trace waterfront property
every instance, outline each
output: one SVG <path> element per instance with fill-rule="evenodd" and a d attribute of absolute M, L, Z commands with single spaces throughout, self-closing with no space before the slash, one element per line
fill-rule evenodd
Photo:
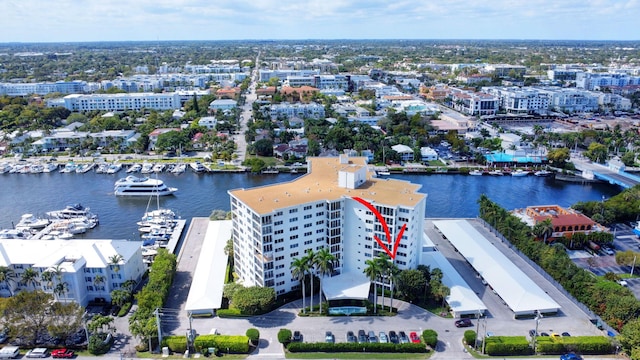
<path fill-rule="evenodd" d="M 607 231 L 605 227 L 597 223 L 587 216 L 572 209 L 564 208 L 558 205 L 538 205 L 527 207 L 524 212 L 520 211 L 514 212 L 515 215 L 521 218 L 528 224 L 533 226 L 548 219 L 550 220 L 553 228 L 553 232 L 550 238 L 560 238 L 562 237 L 571 238 L 573 234 L 578 233 L 588 234 L 594 232 Z"/>
<path fill-rule="evenodd" d="M 31 291 L 36 289 L 53 294 L 58 301 L 74 301 L 84 306 L 96 298 L 103 298 L 110 302 L 110 291 L 121 288 L 126 281 L 133 280 L 138 283 L 147 268 L 142 259 L 142 250 L 139 242 L 120 240 L 97 240 L 82 239 L 78 240 L 0 240 L 0 265 L 10 268 L 14 275 L 10 280 L 0 283 L 0 296 L 7 297 L 19 291 Z M 24 273 L 34 271 L 36 276 L 27 282 Z M 52 279 L 46 280 L 45 272 L 52 272 Z"/>
<path fill-rule="evenodd" d="M 369 173 L 365 157 L 351 158 L 343 155 L 338 158 L 308 158 L 308 174 L 292 181 L 269 186 L 229 191 L 233 218 L 233 234 L 235 270 L 243 284 L 273 287 L 278 295 L 299 289 L 299 281 L 291 277 L 290 267 L 293 259 L 303 257 L 308 250 L 328 249 L 336 258 L 333 275 L 348 274 L 361 278 L 366 265 L 365 261 L 374 258 L 387 250 L 395 249 L 395 264 L 401 269 L 415 268 L 418 264 L 423 233 L 426 194 L 419 193 L 420 186 L 408 182 L 374 177 Z M 340 282 L 328 278 L 323 281 L 333 294 L 342 294 Z M 355 297 L 361 299 L 363 295 L 358 292 Z M 354 284 L 344 284 L 348 289 Z"/>

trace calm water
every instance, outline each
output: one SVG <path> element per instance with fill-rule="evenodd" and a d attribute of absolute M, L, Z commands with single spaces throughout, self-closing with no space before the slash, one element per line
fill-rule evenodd
<path fill-rule="evenodd" d="M 113 195 L 114 182 L 126 174 L 122 171 L 117 175 L 96 174 L 91 172 L 84 174 L 65 174 L 57 173 L 29 175 L 25 174 L 0 174 L 0 228 L 8 228 L 19 221 L 21 214 L 28 213 L 43 215 L 48 211 L 63 209 L 67 204 L 80 203 L 91 208 L 100 217 L 100 225 L 86 234 L 86 238 L 125 239 L 138 239 L 137 223 L 147 207 L 148 198 L 121 198 Z M 519 208 L 537 204 L 557 204 L 567 207 L 578 201 L 601 200 L 603 195 L 607 198 L 619 193 L 621 189 L 612 185 L 584 185 L 555 182 L 550 179 L 532 176 L 522 177 L 504 177 L 449 175 L 392 175 L 393 178 L 422 184 L 422 191 L 428 194 L 426 210 L 427 217 L 475 217 L 478 213 L 477 201 L 481 193 L 487 194 L 491 199 L 507 209 Z M 161 206 L 171 208 L 183 218 L 208 217 L 214 209 L 230 210 L 228 189 L 260 186 L 295 179 L 294 175 L 287 174 L 273 175 L 227 174 L 196 174 L 187 172 L 181 175 L 159 174 L 160 178 L 168 185 L 179 189 L 175 196 L 164 197 L 160 199 Z M 150 208 L 156 207 L 155 200 Z"/>

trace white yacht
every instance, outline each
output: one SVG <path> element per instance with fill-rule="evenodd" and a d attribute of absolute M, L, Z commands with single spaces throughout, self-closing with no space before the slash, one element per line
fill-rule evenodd
<path fill-rule="evenodd" d="M 166 166 L 164 163 L 157 163 L 153 166 L 152 170 L 157 173 L 159 172 L 163 172 L 165 170 Z"/>
<path fill-rule="evenodd" d="M 52 211 L 46 213 L 50 218 L 59 219 L 67 219 L 81 217 L 93 218 L 97 216 L 90 212 L 90 208 L 84 206 L 78 203 L 78 204 L 67 205 L 64 209 Z"/>
<path fill-rule="evenodd" d="M 24 230 L 14 229 L 0 229 L 0 239 L 29 239 L 32 235 L 28 232 L 22 231 Z"/>
<path fill-rule="evenodd" d="M 167 187 L 161 180 L 155 179 L 151 179 L 147 177 L 140 178 L 132 175 L 130 175 L 125 178 L 119 179 L 114 186 L 114 193 L 118 196 L 153 196 L 151 195 L 164 196 L 174 194 L 178 189 L 177 188 Z"/>
<path fill-rule="evenodd" d="M 199 173 L 207 172 L 205 171 L 207 170 L 206 168 L 201 162 L 197 161 L 190 163 L 190 166 L 194 172 Z"/>
<path fill-rule="evenodd" d="M 38 218 L 32 214 L 23 214 L 20 221 L 16 224 L 15 228 L 19 230 L 28 231 L 32 230 L 41 229 L 49 225 L 50 221 L 49 219 L 42 218 Z"/>
<path fill-rule="evenodd" d="M 141 171 L 142 167 L 142 165 L 138 163 L 136 163 L 132 165 L 125 171 L 128 173 L 136 173 Z"/>
<path fill-rule="evenodd" d="M 122 169 L 122 164 L 118 163 L 114 163 L 114 164 L 109 165 L 105 173 L 108 174 L 114 174 L 118 172 Z"/>
<path fill-rule="evenodd" d="M 77 163 L 76 165 L 72 160 L 65 165 L 63 169 L 60 170 L 61 173 L 68 173 L 75 172 L 75 171 L 77 167 Z"/>
<path fill-rule="evenodd" d="M 146 162 L 142 164 L 141 171 L 139 171 L 143 174 L 148 174 L 153 172 L 153 169 L 154 165 L 155 164 Z"/>
<path fill-rule="evenodd" d="M 179 163 L 181 164 L 177 164 L 171 171 L 171 173 L 176 174 L 181 174 L 185 172 L 186 170 L 186 164 L 184 163 Z"/>
<path fill-rule="evenodd" d="M 49 162 L 44 165 L 43 173 L 49 173 L 53 172 L 58 169 L 58 165 L 57 163 Z"/>
<path fill-rule="evenodd" d="M 91 170 L 95 165 L 95 163 L 87 163 L 83 164 L 79 164 L 76 169 L 76 173 L 85 173 Z"/>
<path fill-rule="evenodd" d="M 529 175 L 529 172 L 525 171 L 521 169 L 517 169 L 517 170 L 511 173 L 511 176 L 516 177 L 521 177 Z"/>
<path fill-rule="evenodd" d="M 483 172 L 482 171 L 478 169 L 474 169 L 469 172 L 469 175 L 476 176 L 482 176 L 483 174 Z"/>
<path fill-rule="evenodd" d="M 552 175 L 552 172 L 545 170 L 541 170 L 534 172 L 535 177 L 536 176 L 543 177 L 547 177 Z"/>

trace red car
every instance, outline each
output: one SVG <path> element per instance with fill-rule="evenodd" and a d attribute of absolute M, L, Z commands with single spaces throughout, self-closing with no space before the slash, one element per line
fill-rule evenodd
<path fill-rule="evenodd" d="M 416 332 L 411 332 L 409 335 L 409 337 L 412 343 L 420 343 L 421 341 L 419 337 Z"/>
<path fill-rule="evenodd" d="M 51 356 L 54 358 L 71 358 L 74 356 L 74 352 L 73 350 L 65 349 L 56 349 L 51 351 Z"/>

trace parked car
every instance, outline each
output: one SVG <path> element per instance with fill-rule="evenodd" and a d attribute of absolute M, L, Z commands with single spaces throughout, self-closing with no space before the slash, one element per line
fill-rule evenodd
<path fill-rule="evenodd" d="M 328 343 L 335 343 L 335 338 L 331 331 L 326 331 L 325 334 L 325 342 Z"/>
<path fill-rule="evenodd" d="M 416 332 L 411 332 L 409 335 L 410 339 L 412 343 L 420 343 L 421 341 L 419 337 Z"/>
<path fill-rule="evenodd" d="M 564 337 L 569 337 L 571 336 L 570 333 L 566 332 L 563 332 L 561 335 Z"/>
<path fill-rule="evenodd" d="M 551 333 L 551 335 L 550 335 L 553 340 L 557 340 L 561 338 L 561 336 L 559 334 L 555 333 Z"/>
<path fill-rule="evenodd" d="M 3 343 L 7 341 L 8 337 L 9 336 L 5 333 L 7 332 L 0 332 L 0 343 Z"/>
<path fill-rule="evenodd" d="M 26 355 L 27 358 L 44 358 L 49 356 L 48 349 L 46 348 L 35 348 L 33 349 L 28 351 Z"/>
<path fill-rule="evenodd" d="M 388 343 L 389 341 L 388 337 L 387 336 L 383 331 L 379 332 L 379 342 L 382 343 Z"/>
<path fill-rule="evenodd" d="M 399 339 L 395 331 L 391 330 L 393 331 L 389 331 L 389 340 L 390 342 L 395 344 L 399 343 Z"/>
<path fill-rule="evenodd" d="M 0 359 L 13 359 L 17 358 L 20 354 L 20 350 L 18 346 L 6 346 L 1 349 L 0 350 Z"/>
<path fill-rule="evenodd" d="M 549 334 L 545 332 L 541 332 L 539 336 L 544 336 L 542 337 L 547 336 L 548 338 Z"/>
<path fill-rule="evenodd" d="M 348 331 L 346 335 L 346 339 L 347 343 L 357 343 L 357 339 L 356 337 L 352 331 Z"/>
<path fill-rule="evenodd" d="M 538 333 L 537 335 L 536 330 L 532 329 L 530 330 L 529 331 L 529 336 L 533 338 L 534 337 L 538 336 Z"/>
<path fill-rule="evenodd" d="M 366 334 L 364 330 L 358 330 L 358 342 L 361 343 L 367 343 L 368 341 Z"/>
<path fill-rule="evenodd" d="M 374 331 L 369 331 L 368 336 L 368 342 L 371 343 L 378 343 L 378 339 Z"/>
<path fill-rule="evenodd" d="M 473 326 L 473 324 L 470 319 L 466 319 L 467 318 L 463 319 L 457 320 L 455 322 L 455 326 L 458 327 L 469 327 Z"/>
<path fill-rule="evenodd" d="M 574 353 L 568 353 L 560 356 L 560 360 L 582 360 L 583 358 L 581 356 Z"/>
<path fill-rule="evenodd" d="M 400 331 L 398 334 L 400 343 L 408 343 L 409 341 L 409 339 L 404 331 Z"/>
<path fill-rule="evenodd" d="M 63 348 L 61 349 L 55 349 L 51 351 L 51 354 L 53 358 L 71 358 L 75 355 L 73 350 Z"/>
<path fill-rule="evenodd" d="M 295 332 L 294 330 L 292 341 L 297 342 L 303 341 L 302 340 L 302 336 L 301 332 L 296 330 Z"/>

